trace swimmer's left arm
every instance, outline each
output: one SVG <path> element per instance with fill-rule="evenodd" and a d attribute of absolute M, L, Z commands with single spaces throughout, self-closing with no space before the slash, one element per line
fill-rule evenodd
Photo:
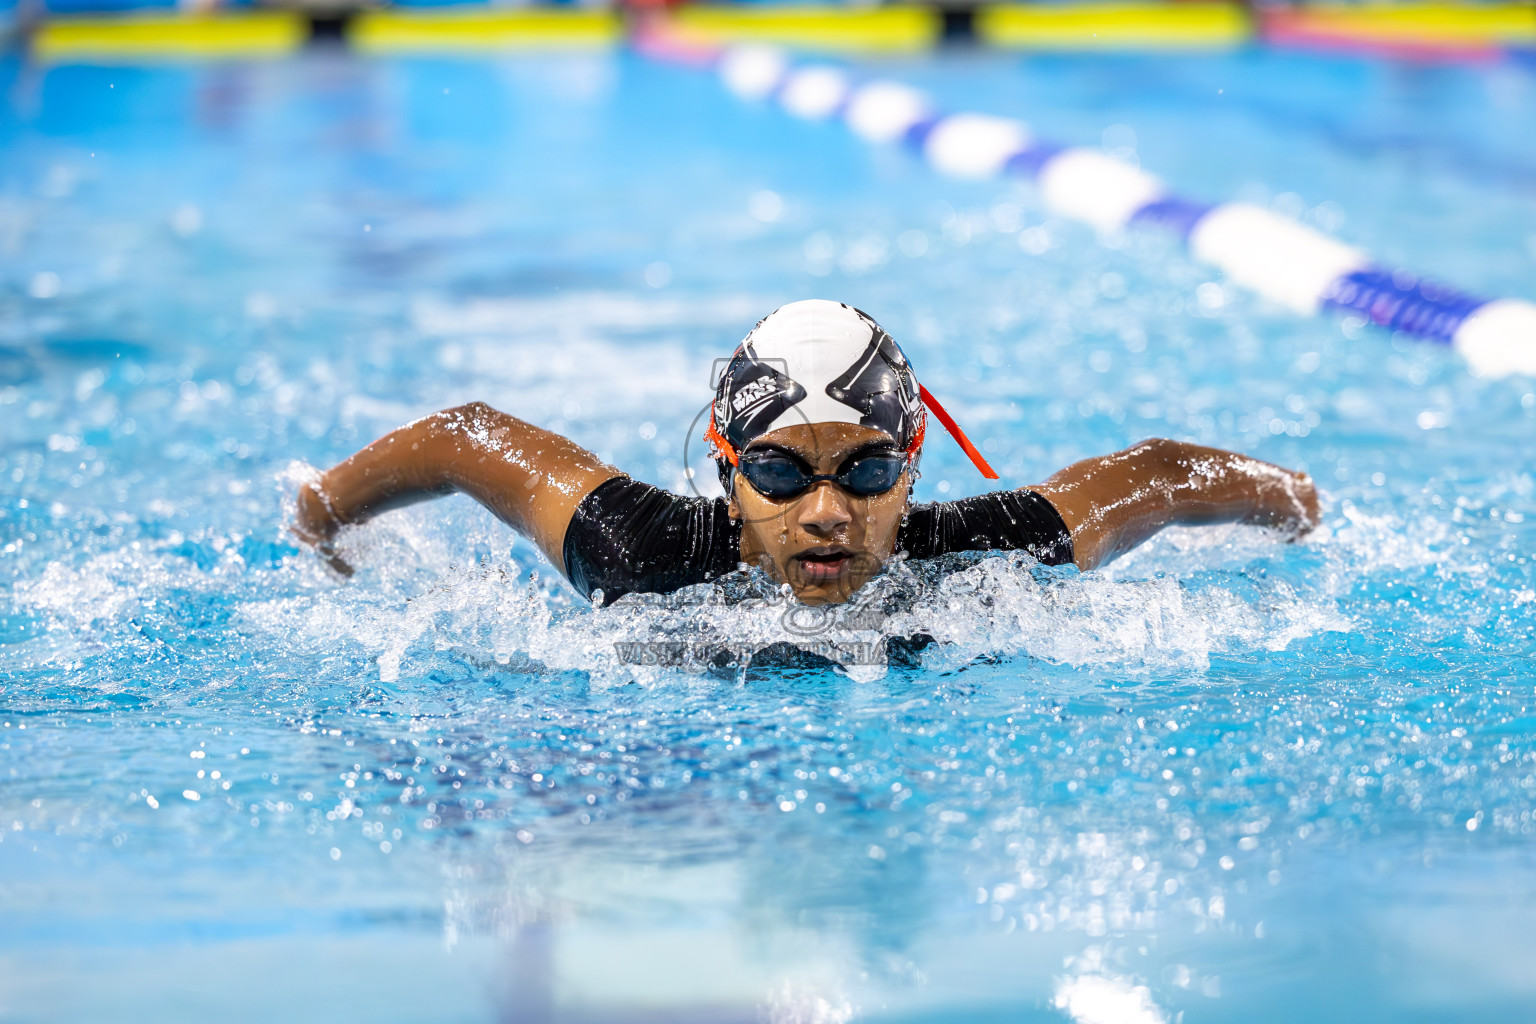
<path fill-rule="evenodd" d="M 1166 526 L 1241 522 L 1266 526 L 1300 537 L 1320 522 L 1318 495 L 1310 476 L 1238 453 L 1165 439 L 1151 439 L 1110 455 L 1082 460 L 1054 474 L 1044 484 L 1031 488 L 1052 503 L 1071 533 L 1076 564 L 1085 570 L 1099 566 L 1145 541 Z"/>

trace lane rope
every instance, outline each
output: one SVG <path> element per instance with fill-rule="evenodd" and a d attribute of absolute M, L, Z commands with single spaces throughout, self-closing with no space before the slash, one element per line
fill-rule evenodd
<path fill-rule="evenodd" d="M 776 103 L 792 116 L 809 120 L 837 120 L 870 144 L 903 144 L 941 174 L 974 181 L 1009 175 L 1034 182 L 1051 211 L 1087 224 L 1106 236 L 1132 227 L 1160 228 L 1179 236 L 1196 259 L 1221 269 L 1228 279 L 1303 316 L 1328 311 L 1353 312 L 1384 328 L 1415 338 L 1450 344 L 1479 376 L 1536 375 L 1536 304 L 1520 299 L 1484 299 L 1375 263 L 1366 252 L 1260 206 L 1240 202 L 1206 204 L 1175 196 L 1159 178 L 1095 148 L 1060 146 L 1036 137 L 1021 120 L 974 113 L 941 113 L 923 92 L 893 80 L 859 80 L 843 68 L 824 63 L 795 63 L 783 49 L 758 45 L 719 48 L 696 44 L 663 28 L 643 33 L 636 43 L 641 52 L 714 70 L 729 91 L 743 100 Z"/>

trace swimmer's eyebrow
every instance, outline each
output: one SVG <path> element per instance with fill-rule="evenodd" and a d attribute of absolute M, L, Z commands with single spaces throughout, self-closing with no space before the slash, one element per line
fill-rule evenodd
<path fill-rule="evenodd" d="M 785 443 L 772 441 L 760 441 L 748 445 L 743 454 L 758 452 L 781 452 L 800 460 L 809 466 L 814 464 L 816 458 L 801 447 Z M 875 439 L 860 444 L 840 456 L 838 460 L 839 466 L 856 457 L 877 453 L 895 453 L 899 451 L 891 440 Z"/>
<path fill-rule="evenodd" d="M 788 455 L 809 464 L 812 460 L 811 456 L 795 446 L 778 442 L 755 442 L 747 446 L 742 455 L 758 453 L 776 453 Z"/>

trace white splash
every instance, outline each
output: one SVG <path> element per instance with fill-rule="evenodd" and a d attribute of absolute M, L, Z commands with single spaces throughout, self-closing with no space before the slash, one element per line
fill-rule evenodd
<path fill-rule="evenodd" d="M 1165 1024 L 1167 1016 L 1154 1002 L 1148 988 L 1123 978 L 1096 974 L 1088 974 L 1059 980 L 1055 989 L 1053 1004 L 1079 1024 Z"/>
<path fill-rule="evenodd" d="M 929 671 L 951 671 L 981 659 L 1034 659 L 1044 663 L 1136 674 L 1201 674 L 1215 656 L 1279 650 L 1319 632 L 1349 630 L 1337 576 L 1384 544 L 1383 534 L 1426 534 L 1398 523 L 1352 524 L 1321 543 L 1326 573 L 1291 581 L 1248 567 L 1276 554 L 1277 541 L 1257 529 L 1214 531 L 1189 549 L 1196 534 L 1158 539 L 1159 548 L 1105 574 L 1046 569 L 1022 553 L 896 567 L 866 588 L 851 605 L 819 611 L 799 604 L 764 580 L 701 586 L 667 597 L 631 596 L 607 608 L 591 608 L 532 554 L 507 557 L 511 534 L 465 498 L 402 510 L 338 538 L 359 576 L 343 584 L 304 551 L 274 568 L 245 565 L 228 546 L 213 565 L 197 566 L 182 552 L 184 543 L 224 545 L 222 538 L 168 538 L 94 556 L 75 567 L 59 562 L 13 586 L 15 603 L 51 621 L 52 662 L 73 645 L 72 658 L 139 638 L 131 620 L 144 606 L 196 596 L 231 607 L 230 626 L 262 652 L 372 659 L 383 683 L 408 678 L 441 654 L 490 671 L 587 673 L 599 687 L 739 670 L 768 647 L 772 663 L 817 654 L 857 681 L 879 680 L 889 668 L 889 641 L 922 636 L 934 640 L 915 655 Z M 295 463 L 277 485 L 288 491 L 312 469 Z M 37 664 L 36 647 L 15 657 Z M 1159 564 L 1180 575 L 1153 575 Z M 481 563 L 462 565 L 478 549 Z"/>
<path fill-rule="evenodd" d="M 796 987 L 786 981 L 775 991 L 765 1007 L 762 1015 L 768 1024 L 847 1024 L 855 1018 L 855 1009 L 852 1003 L 840 997 L 829 997 L 820 993 Z"/>
<path fill-rule="evenodd" d="M 348 532 L 342 546 L 361 572 L 352 582 L 337 582 L 305 551 L 273 570 L 247 566 L 230 554 L 205 569 L 192 564 L 170 542 L 95 556 L 76 569 L 54 562 L 36 579 L 19 581 L 13 592 L 17 604 L 49 617 L 56 630 L 96 647 L 121 631 L 133 639 L 132 617 L 155 602 L 193 595 L 233 604 L 232 626 L 262 650 L 337 655 L 349 646 L 377 662 L 380 680 L 393 683 L 442 651 L 492 671 L 585 672 L 599 686 L 739 669 L 765 648 L 776 648 L 775 662 L 802 652 L 824 658 L 857 681 L 877 680 L 888 670 L 888 641 L 920 636 L 933 638 L 917 655 L 926 669 L 949 672 L 981 658 L 1024 658 L 1079 668 L 1106 667 L 1130 673 L 1202 673 L 1215 655 L 1280 650 L 1308 635 L 1351 628 L 1332 595 L 1261 575 L 1197 581 L 1165 576 L 1135 579 L 1045 569 L 1021 553 L 896 568 L 867 587 L 851 605 L 819 610 L 805 607 L 763 579 L 700 586 L 669 596 L 636 595 L 605 608 L 590 608 L 549 569 L 502 556 L 469 567 L 452 565 L 476 546 L 506 548 L 506 529 L 473 509 L 456 508 L 452 516 L 412 509 Z"/>

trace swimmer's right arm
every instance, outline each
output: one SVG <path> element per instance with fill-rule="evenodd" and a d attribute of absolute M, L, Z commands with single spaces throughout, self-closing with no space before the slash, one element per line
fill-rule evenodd
<path fill-rule="evenodd" d="M 479 401 L 421 418 L 381 438 L 300 488 L 292 532 L 317 549 L 336 570 L 349 575 L 353 569 L 336 553 L 333 541 L 341 526 L 363 523 L 383 512 L 455 492 L 467 494 L 535 543 L 552 565 L 565 572 L 562 550 L 566 529 L 578 505 L 594 489 L 620 472 L 568 439 L 497 410 Z"/>

